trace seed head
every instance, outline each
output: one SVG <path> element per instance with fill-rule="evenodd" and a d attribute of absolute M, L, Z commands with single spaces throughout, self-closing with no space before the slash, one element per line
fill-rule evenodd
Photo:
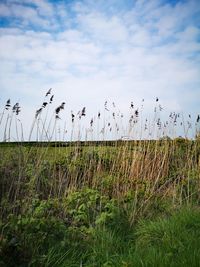
<path fill-rule="evenodd" d="M 71 110 L 71 114 L 72 124 L 74 121 L 75 115 L 74 115 L 72 111 Z"/>
<path fill-rule="evenodd" d="M 139 115 L 139 111 L 137 110 L 135 110 L 135 116 L 138 117 Z"/>
<path fill-rule="evenodd" d="M 10 99 L 8 99 L 5 106 L 6 110 L 10 109 L 8 108 L 12 106 L 11 105 Z"/>
<path fill-rule="evenodd" d="M 17 116 L 21 110 L 20 109 L 19 103 L 16 103 L 13 107 L 12 110 L 14 114 L 15 112 Z"/>
<path fill-rule="evenodd" d="M 46 107 L 48 103 L 47 102 L 43 102 L 42 107 L 45 108 Z"/>
<path fill-rule="evenodd" d="M 83 107 L 82 111 L 81 112 L 81 116 L 86 116 L 86 107 Z"/>
<path fill-rule="evenodd" d="M 50 99 L 50 102 L 48 103 L 52 103 L 54 96 L 53 94 Z"/>
<path fill-rule="evenodd" d="M 66 102 L 62 102 L 61 106 L 60 104 L 60 109 L 64 109 L 65 103 Z"/>
<path fill-rule="evenodd" d="M 90 126 L 92 127 L 93 125 L 93 121 L 94 123 L 93 119 L 93 117 L 90 122 Z"/>
<path fill-rule="evenodd" d="M 41 112 L 42 112 L 42 107 L 37 110 L 36 111 L 35 117 L 36 119 Z"/>
<path fill-rule="evenodd" d="M 47 96 L 51 94 L 51 92 L 52 88 L 50 88 L 47 92 L 45 96 L 47 97 Z"/>
<path fill-rule="evenodd" d="M 58 114 L 59 113 L 61 109 L 60 106 L 55 109 L 55 113 Z"/>
<path fill-rule="evenodd" d="M 59 106 L 55 109 L 55 113 L 58 115 L 60 111 L 60 110 L 64 109 L 65 102 L 62 102 L 60 106 Z"/>
<path fill-rule="evenodd" d="M 55 119 L 61 119 L 58 114 L 56 114 Z"/>
<path fill-rule="evenodd" d="M 133 110 L 134 106 L 133 101 L 132 103 L 131 101 L 131 106 L 130 106 Z"/>
<path fill-rule="evenodd" d="M 107 106 L 107 101 L 105 101 L 104 106 L 106 111 L 110 111 L 109 110 Z"/>

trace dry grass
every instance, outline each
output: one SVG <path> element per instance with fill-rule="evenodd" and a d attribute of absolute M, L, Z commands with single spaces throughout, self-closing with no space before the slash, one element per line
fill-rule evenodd
<path fill-rule="evenodd" d="M 81 120 L 87 116 L 87 110 L 85 106 L 77 114 L 72 111 L 69 115 L 71 119 L 71 126 L 70 140 L 78 139 L 76 143 L 71 142 L 69 146 L 63 148 L 62 143 L 56 148 L 51 147 L 51 140 L 63 140 L 59 136 L 64 136 L 65 132 L 59 135 L 59 121 L 61 113 L 65 106 L 65 102 L 60 103 L 48 120 L 49 108 L 53 100 L 53 96 L 50 89 L 46 94 L 41 106 L 36 112 L 30 131 L 29 140 L 34 136 L 37 141 L 49 141 L 48 146 L 44 147 L 40 142 L 35 146 L 25 147 L 23 143 L 17 145 L 2 147 L 0 151 L 1 173 L 0 198 L 3 204 L 5 200 L 12 204 L 13 212 L 18 213 L 24 201 L 28 204 L 35 197 L 42 199 L 56 198 L 63 199 L 71 192 L 86 187 L 99 190 L 103 195 L 124 203 L 125 208 L 129 202 L 130 221 L 134 221 L 136 217 L 147 210 L 149 205 L 158 198 L 162 199 L 166 198 L 174 205 L 190 204 L 194 202 L 199 204 L 200 178 L 200 148 L 199 139 L 191 140 L 184 138 L 166 138 L 167 134 L 174 133 L 178 123 L 185 129 L 185 135 L 192 128 L 197 130 L 199 119 L 198 114 L 194 127 L 189 120 L 185 125 L 180 114 L 170 113 L 168 121 L 162 122 L 159 116 L 162 108 L 157 97 L 153 120 L 141 119 L 142 108 L 135 107 L 131 101 L 128 124 L 124 127 L 124 114 L 118 111 L 114 102 L 110 108 L 105 101 L 104 110 L 89 120 L 89 126 L 86 130 L 86 141 L 89 136 L 101 136 L 102 140 L 107 140 L 107 135 L 113 139 L 126 131 L 124 135 L 130 137 L 144 131 L 148 137 L 159 136 L 155 139 L 124 141 L 115 140 L 111 143 L 102 142 L 98 143 L 79 142 L 85 134 L 81 132 Z M 11 133 L 14 129 L 12 124 L 15 120 L 15 130 L 18 141 L 23 141 L 23 127 L 19 127 L 20 121 L 18 117 L 20 113 L 20 108 L 17 102 L 11 110 L 11 101 L 8 100 L 3 110 L 0 122 L 4 133 L 3 140 L 9 142 L 11 138 Z M 1 203 L 1 214 L 6 214 L 6 207 Z M 103 126 L 101 130 L 99 125 Z"/>

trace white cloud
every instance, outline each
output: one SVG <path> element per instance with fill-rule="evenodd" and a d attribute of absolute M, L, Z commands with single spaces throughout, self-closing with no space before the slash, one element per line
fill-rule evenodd
<path fill-rule="evenodd" d="M 82 31 L 83 30 L 91 36 L 96 42 L 100 41 L 105 43 L 109 42 L 117 44 L 122 42 L 126 42 L 128 37 L 128 32 L 122 21 L 117 17 L 115 16 L 108 18 L 107 17 L 95 12 L 95 13 L 90 14 L 86 15 L 80 15 L 78 18 Z"/>
<path fill-rule="evenodd" d="M 77 2 L 70 7 L 62 3 L 55 6 L 47 1 L 25 0 L 21 1 L 10 1 L 9 5 L 0 4 L 0 13 L 7 17 L 12 16 L 20 20 L 18 27 L 14 21 L 13 27 L 0 29 L 0 75 L 2 96 L 6 98 L 18 95 L 20 99 L 26 99 L 29 104 L 28 108 L 35 107 L 35 102 L 39 103 L 42 94 L 50 87 L 55 88 L 58 103 L 66 98 L 69 102 L 69 106 L 74 109 L 78 106 L 87 105 L 92 112 L 103 106 L 103 102 L 107 99 L 120 102 L 121 108 L 125 110 L 130 101 L 140 102 L 143 97 L 149 111 L 152 109 L 151 102 L 157 96 L 161 98 L 167 110 L 187 110 L 192 107 L 195 112 L 198 108 L 196 104 L 199 94 L 200 77 L 199 72 L 199 59 L 198 55 L 200 48 L 199 38 L 200 32 L 199 27 L 193 23 L 192 17 L 198 10 L 195 5 L 196 1 L 180 2 L 173 7 L 169 4 L 161 5 L 161 1 L 137 1 L 131 10 L 124 12 L 118 11 L 108 17 L 107 13 L 90 6 L 89 2 Z M 40 28 L 36 31 L 26 26 L 31 23 Z M 36 8 L 27 5 L 30 4 L 34 4 Z M 70 14 L 70 8 L 75 12 Z M 60 31 L 55 31 L 61 25 Z"/>
<path fill-rule="evenodd" d="M 10 16 L 11 14 L 11 12 L 8 6 L 2 3 L 0 3 L 0 16 Z"/>
<path fill-rule="evenodd" d="M 25 0 L 21 1 L 8 1 L 8 3 L 4 3 L 0 4 L 0 16 L 4 17 L 11 18 L 16 26 L 20 27 L 21 28 L 26 28 L 27 26 L 32 27 L 41 27 L 44 29 L 49 29 L 54 30 L 58 28 L 58 24 L 54 16 L 54 11 L 53 6 L 46 1 L 38 0 L 40 1 L 34 0 L 35 1 L 26 0 L 28 1 Z"/>

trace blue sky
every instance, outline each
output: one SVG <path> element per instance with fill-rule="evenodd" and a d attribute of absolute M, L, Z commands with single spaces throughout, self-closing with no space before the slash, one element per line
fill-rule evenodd
<path fill-rule="evenodd" d="M 189 113 L 199 113 L 200 91 L 200 9 L 199 0 L 170 1 L 164 0 L 85 0 L 81 1 L 15 0 L 2 0 L 0 4 L 0 91 L 0 105 L 2 106 L 9 97 L 12 102 L 21 101 L 23 121 L 27 126 L 34 111 L 41 103 L 41 99 L 47 90 L 52 87 L 55 94 L 55 105 L 64 99 L 68 106 L 68 110 L 74 110 L 86 105 L 92 114 L 102 107 L 105 100 L 117 102 L 121 110 L 126 110 L 127 105 L 132 101 L 139 104 L 144 97 L 147 112 L 151 110 L 154 99 L 158 96 L 166 111 L 175 111 Z"/>

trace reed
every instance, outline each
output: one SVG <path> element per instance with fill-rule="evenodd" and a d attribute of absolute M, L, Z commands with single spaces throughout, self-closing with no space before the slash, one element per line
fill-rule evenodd
<path fill-rule="evenodd" d="M 47 258 L 41 260 L 46 263 L 40 266 L 63 266 L 78 266 L 86 262 L 92 266 L 97 261 L 102 267 L 105 261 L 112 266 L 125 266 L 120 254 L 126 244 L 125 239 L 132 240 L 133 230 L 141 219 L 153 218 L 158 215 L 167 216 L 173 211 L 181 210 L 185 206 L 192 210 L 200 204 L 200 144 L 199 131 L 200 115 L 192 120 L 191 115 L 185 117 L 181 114 L 171 112 L 167 118 L 161 120 L 163 109 L 157 97 L 155 101 L 155 107 L 152 118 L 146 115 L 143 109 L 144 99 L 138 107 L 132 101 L 126 114 L 122 113 L 116 104 L 105 102 L 103 109 L 92 116 L 88 115 L 86 106 L 77 112 L 71 111 L 63 124 L 63 111 L 66 105 L 64 101 L 55 107 L 51 104 L 54 99 L 51 88 L 45 95 L 42 103 L 35 112 L 28 138 L 29 142 L 24 142 L 23 126 L 21 120 L 22 114 L 18 102 L 11 108 L 11 100 L 7 102 L 1 114 L 0 124 L 3 140 L 0 144 L 0 214 L 1 218 L 0 231 L 0 254 L 5 262 L 10 262 L 5 255 L 9 255 L 11 244 L 15 238 L 20 239 L 15 245 L 18 259 L 28 257 L 25 252 L 27 247 L 35 261 L 35 267 L 40 265 L 40 250 Z M 126 255 L 127 259 L 131 258 L 131 264 L 135 264 L 135 260 L 140 254 L 137 249 L 143 241 L 142 236 L 139 231 L 148 231 L 152 229 L 142 225 L 138 231 L 139 237 L 133 252 L 134 260 L 130 255 Z M 50 240 L 50 236 L 54 236 L 54 241 L 58 240 L 59 251 Z M 184 138 L 176 135 L 180 130 L 184 133 Z M 196 247 L 194 247 L 195 255 L 191 260 L 196 261 Z M 24 248 L 23 257 L 20 257 L 21 247 Z M 109 251 L 117 254 L 113 257 L 108 255 Z M 27 265 L 32 261 L 28 258 Z M 11 140 L 18 140 L 14 144 Z M 65 242 L 70 239 L 70 244 Z M 62 248 L 64 242 L 64 251 Z"/>
<path fill-rule="evenodd" d="M 167 197 L 172 200 L 172 205 L 180 204 L 186 200 L 188 204 L 195 199 L 199 190 L 199 139 L 178 138 L 174 136 L 178 124 L 184 128 L 184 133 L 188 134 L 193 125 L 188 120 L 185 127 L 182 115 L 171 112 L 167 121 L 161 121 L 160 114 L 163 109 L 156 97 L 153 121 L 142 117 L 144 98 L 140 109 L 131 102 L 128 117 L 121 113 L 114 102 L 109 108 L 107 100 L 104 105 L 104 112 L 99 112 L 89 120 L 89 127 L 83 128 L 82 121 L 87 117 L 86 106 L 76 113 L 71 110 L 71 126 L 66 121 L 62 134 L 58 122 L 61 118 L 61 112 L 65 106 L 65 101 L 55 108 L 49 120 L 50 106 L 53 100 L 52 88 L 46 94 L 41 106 L 36 111 L 29 135 L 29 142 L 33 135 L 38 143 L 36 147 L 25 148 L 22 142 L 19 147 L 14 146 L 3 149 L 2 158 L 5 152 L 13 159 L 17 151 L 17 158 L 14 165 L 11 169 L 16 176 L 11 175 L 2 182 L 1 199 L 5 196 L 13 202 L 20 198 L 25 198 L 31 195 L 38 195 L 46 199 L 53 197 L 63 198 L 67 196 L 68 192 L 75 191 L 86 186 L 100 191 L 111 198 L 124 199 L 130 194 L 133 199 L 130 220 L 134 221 L 138 214 L 146 210 L 151 200 L 155 199 L 158 195 L 162 198 Z M 5 118 L 4 141 L 10 142 L 11 138 L 13 115 L 17 116 L 21 110 L 17 102 Z M 65 141 L 66 130 L 71 128 L 70 139 L 70 147 L 63 147 L 61 142 L 58 148 L 51 148 L 51 141 Z M 1 116 L 1 122 L 3 122 L 3 114 L 11 108 L 10 100 L 8 100 Z M 24 141 L 19 139 L 18 127 L 16 119 L 16 132 L 18 141 Z M 119 133 L 123 133 L 127 138 L 118 139 Z M 146 136 L 151 137 L 150 139 L 141 139 L 144 131 Z M 43 147 L 41 141 L 47 141 L 49 146 Z M 82 129 L 87 131 L 84 141 Z M 198 114 L 196 121 L 196 128 L 200 120 Z M 102 139 L 101 143 L 96 141 L 96 137 Z M 108 139 L 113 141 L 107 144 Z M 124 127 L 126 119 L 128 124 Z M 47 106 L 46 114 L 43 113 Z M 103 130 L 99 131 L 101 125 Z M 133 140 L 134 136 L 138 139 Z"/>

